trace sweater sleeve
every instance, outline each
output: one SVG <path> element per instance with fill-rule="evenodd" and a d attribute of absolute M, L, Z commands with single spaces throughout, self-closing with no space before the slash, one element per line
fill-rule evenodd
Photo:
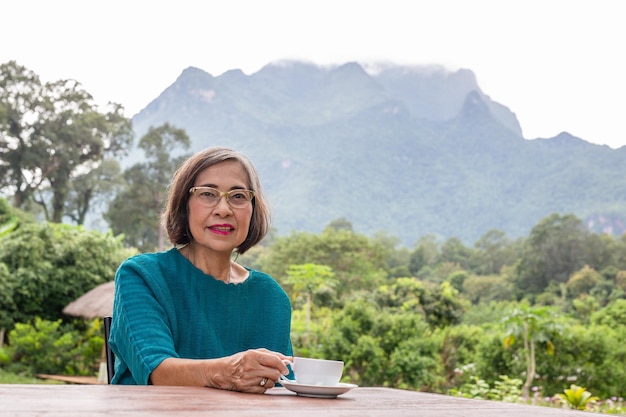
<path fill-rule="evenodd" d="M 178 357 L 173 341 L 176 333 L 176 320 L 172 319 L 171 297 L 163 280 L 159 279 L 162 275 L 157 262 L 145 256 L 136 256 L 125 261 L 118 269 L 115 280 L 115 298 L 110 343 L 117 358 L 113 384 L 148 384 L 151 373 L 164 359 L 171 357 Z"/>

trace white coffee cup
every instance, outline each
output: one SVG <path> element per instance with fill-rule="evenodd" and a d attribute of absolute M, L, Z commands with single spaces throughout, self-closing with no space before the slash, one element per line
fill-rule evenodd
<path fill-rule="evenodd" d="M 294 361 L 291 365 L 295 378 L 295 380 L 298 384 L 324 386 L 333 386 L 338 384 L 342 375 L 344 365 L 343 361 L 321 359 L 297 357 L 294 357 Z"/>

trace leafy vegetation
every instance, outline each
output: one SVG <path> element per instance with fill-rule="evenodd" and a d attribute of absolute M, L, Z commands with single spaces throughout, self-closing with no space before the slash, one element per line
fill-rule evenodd
<path fill-rule="evenodd" d="M 597 402 L 599 398 L 593 395 L 583 387 L 580 387 L 574 384 L 572 384 L 569 388 L 564 390 L 564 393 L 560 394 L 557 394 L 558 398 L 559 398 L 572 409 L 583 410 L 587 409 L 590 404 Z"/>
<path fill-rule="evenodd" d="M 18 323 L 8 336 L 12 344 L 2 349 L 3 353 L 6 369 L 18 374 L 27 375 L 33 375 L 37 373 L 71 375 L 94 375 L 99 365 L 98 360 L 101 355 L 103 343 L 103 331 L 98 320 L 91 321 L 85 330 L 80 331 L 69 324 L 63 324 L 61 319 L 54 321 L 43 320 L 39 318 L 35 318 L 32 324 Z"/>
<path fill-rule="evenodd" d="M 165 206 L 167 194 L 167 188 L 163 185 L 168 184 L 174 172 L 185 156 L 171 157 L 171 150 L 177 148 L 185 148 L 189 146 L 189 138 L 183 130 L 165 124 L 157 128 L 152 128 L 139 140 L 139 148 L 145 152 L 145 158 L 124 171 L 124 180 L 117 195 L 110 203 L 104 217 L 109 223 L 114 233 L 124 234 L 126 244 L 142 251 L 160 250 L 164 248 L 165 242 L 164 232 L 160 224 L 160 216 Z M 141 206 L 141 210 L 136 209 Z"/>
<path fill-rule="evenodd" d="M 626 369 L 618 365 L 626 360 L 626 298 L 621 279 L 626 268 L 626 238 L 602 238 L 581 228 L 567 228 L 567 234 L 581 245 L 568 249 L 594 264 L 585 265 L 566 279 L 550 280 L 542 286 L 529 286 L 524 265 L 538 265 L 545 256 L 559 264 L 559 256 L 570 257 L 567 247 L 555 253 L 541 239 L 500 240 L 498 245 L 478 244 L 468 248 L 457 240 L 442 242 L 424 237 L 411 252 L 385 234 L 372 239 L 353 231 L 345 220 L 333 222 L 319 235 L 295 232 L 285 237 L 270 236 L 270 240 L 238 259 L 241 263 L 272 272 L 292 298 L 294 308 L 292 334 L 296 354 L 315 357 L 340 358 L 347 364 L 343 380 L 363 385 L 377 385 L 510 401 L 536 401 L 537 396 L 554 398 L 574 382 L 599 398 L 607 398 L 589 407 L 606 406 L 608 399 L 622 397 Z M 23 302 L 38 309 L 11 310 L 7 345 L 0 350 L 0 366 L 24 374 L 54 370 L 65 373 L 95 372 L 101 340 L 94 336 L 98 331 L 61 315 L 53 302 Z M 25 240 L 36 246 L 43 235 L 55 254 L 73 253 L 73 261 L 40 273 L 60 279 L 35 281 L 41 293 L 68 293 L 81 282 L 89 282 L 89 264 L 111 265 L 102 275 L 110 278 L 123 253 L 119 239 L 69 226 L 53 229 L 50 225 L 22 224 L 2 237 L 5 269 L 19 264 L 22 270 L 54 262 L 49 258 L 21 257 Z M 551 216 L 535 225 L 534 237 L 540 230 L 546 241 L 560 242 L 564 222 L 576 223 L 574 216 Z M 509 289 L 478 295 L 477 283 L 483 280 Z M 37 274 L 21 274 L 21 285 L 39 301 L 31 282 Z M 7 286 L 9 274 L 3 274 L 0 283 L 11 290 L 0 293 L 16 295 L 16 285 Z M 70 252 L 85 238 L 93 251 Z M 500 273 L 484 266 L 485 258 L 501 266 Z M 531 247 L 541 243 L 543 252 Z M 591 253 L 604 253 L 602 257 L 591 257 Z M 399 271 L 417 271 L 398 276 Z M 490 237 L 503 235 L 489 231 Z M 110 257 L 116 251 L 118 260 Z M 104 244 L 104 250 L 94 249 Z"/>
<path fill-rule="evenodd" d="M 24 375 L 17 373 L 8 371 L 0 367 L 0 384 L 44 384 L 57 383 L 61 384 L 63 382 L 57 382 L 50 380 L 44 380 L 34 377 L 30 375 Z"/>
<path fill-rule="evenodd" d="M 293 337 L 297 353 L 321 357 L 340 358 L 347 362 L 345 380 L 364 385 L 381 385 L 440 392 L 468 392 L 466 388 L 482 384 L 512 396 L 515 391 L 504 387 L 519 381 L 520 400 L 532 401 L 536 395 L 553 396 L 574 381 L 602 398 L 621 397 L 624 393 L 620 383 L 626 376 L 626 369 L 620 366 L 626 357 L 624 345 L 626 301 L 621 282 L 626 265 L 626 235 L 618 239 L 589 232 L 575 216 L 553 214 L 542 220 L 532 230 L 528 239 L 509 240 L 499 231 L 489 231 L 472 247 L 465 246 L 457 238 L 442 242 L 428 236 L 420 239 L 413 250 L 407 251 L 385 235 L 370 239 L 351 230 L 344 221 L 331 223 L 320 235 L 296 232 L 284 237 L 273 236 L 270 243 L 251 256 L 250 261 L 255 267 L 271 271 L 293 297 L 294 313 Z M 306 261 L 329 267 L 338 283 L 326 288 L 312 277 L 308 295 L 293 289 L 289 265 L 301 265 Z M 544 274 L 539 265 L 551 265 L 553 278 L 539 279 L 527 269 Z M 580 269 L 572 269 L 565 260 L 569 260 Z M 361 272 L 366 264 L 371 273 Z M 562 242 L 578 242 L 566 246 Z"/>
<path fill-rule="evenodd" d="M 530 307 L 525 304 L 521 304 L 520 307 L 514 309 L 508 316 L 504 317 L 503 322 L 506 328 L 507 335 L 504 341 L 506 349 L 515 344 L 516 337 L 521 337 L 526 367 L 526 379 L 522 387 L 522 391 L 524 398 L 528 399 L 530 388 L 536 373 L 536 355 L 535 350 L 537 344 L 541 343 L 545 344 L 548 355 L 554 355 L 554 345 L 551 339 L 551 334 L 559 333 L 559 329 L 550 315 L 551 311 L 546 307 Z"/>
<path fill-rule="evenodd" d="M 101 182 L 92 180 L 105 159 L 123 156 L 132 144 L 133 135 L 131 122 L 123 116 L 123 107 L 114 103 L 102 114 L 94 103 L 92 96 L 75 80 L 61 80 L 43 84 L 34 72 L 12 61 L 0 66 L 0 152 L 2 159 L 0 166 L 0 189 L 11 189 L 13 196 L 13 205 L 18 208 L 38 208 L 46 220 L 60 223 L 66 216 L 83 225 L 94 192 Z"/>
<path fill-rule="evenodd" d="M 69 303 L 97 285 L 111 281 L 120 262 L 134 252 L 124 247 L 119 237 L 94 231 L 88 231 L 79 226 L 50 223 L 24 223 L 10 233 L 0 238 L 0 295 L 0 328 L 11 330 L 16 323 L 27 323 L 38 317 L 49 320 L 55 320 L 62 316 L 62 310 Z"/>

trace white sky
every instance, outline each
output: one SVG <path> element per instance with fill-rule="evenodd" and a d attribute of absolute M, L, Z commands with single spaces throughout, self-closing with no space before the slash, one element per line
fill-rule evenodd
<path fill-rule="evenodd" d="M 125 106 L 129 118 L 137 113 L 174 81 L 186 67 L 195 66 L 217 76 L 230 69 L 240 69 L 249 75 L 275 60 L 299 59 L 318 64 L 340 64 L 351 61 L 366 62 L 379 61 L 404 65 L 440 65 L 452 70 L 466 68 L 473 71 L 483 92 L 507 107 L 517 115 L 525 138 L 553 137 L 564 130 L 589 142 L 608 145 L 614 148 L 626 145 L 626 58 L 626 29 L 624 3 L 618 0 L 199 0 L 53 0 L 4 0 L 0 6 L 0 64 L 13 60 L 32 70 L 45 81 L 73 78 L 79 81 L 98 103 L 116 102 Z"/>

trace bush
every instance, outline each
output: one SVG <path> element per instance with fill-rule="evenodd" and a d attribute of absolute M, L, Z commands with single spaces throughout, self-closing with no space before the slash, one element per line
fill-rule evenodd
<path fill-rule="evenodd" d="M 12 330 L 14 323 L 29 323 L 36 317 L 48 320 L 55 320 L 63 316 L 62 310 L 69 303 L 100 284 L 113 280 L 118 266 L 132 252 L 123 247 L 120 237 L 93 231 L 89 231 L 77 226 L 51 223 L 47 224 L 24 224 L 7 235 L 0 237 L 0 310 L 0 329 Z"/>
<path fill-rule="evenodd" d="M 5 360 L 1 363 L 11 372 L 33 375 L 39 374 L 92 375 L 96 372 L 103 344 L 99 322 L 95 319 L 84 335 L 68 324 L 63 325 L 61 320 L 51 321 L 36 318 L 33 324 L 17 323 L 13 330 L 9 332 L 9 344 L 3 348 Z"/>
<path fill-rule="evenodd" d="M 536 381 L 541 384 L 548 395 L 552 395 L 569 387 L 573 383 L 586 388 L 601 398 L 619 397 L 624 395 L 623 381 L 626 377 L 626 368 L 614 365 L 623 363 L 626 359 L 626 347 L 624 343 L 626 339 L 626 331 L 623 327 L 613 328 L 606 326 L 573 324 L 567 327 L 565 331 L 554 338 L 555 354 L 548 358 L 542 352 L 538 352 L 537 359 L 537 372 L 542 377 Z"/>

